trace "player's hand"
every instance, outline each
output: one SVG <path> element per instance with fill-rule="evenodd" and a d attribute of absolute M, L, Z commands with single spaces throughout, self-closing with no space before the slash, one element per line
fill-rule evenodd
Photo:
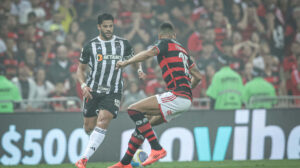
<path fill-rule="evenodd" d="M 146 79 L 146 75 L 143 71 L 139 69 L 138 71 L 138 75 L 140 79 L 145 80 Z"/>
<path fill-rule="evenodd" d="M 88 99 L 93 99 L 93 96 L 91 94 L 92 89 L 90 87 L 86 86 L 82 89 L 83 95 L 84 97 Z"/>
<path fill-rule="evenodd" d="M 116 69 L 122 68 L 126 66 L 127 66 L 127 60 L 123 61 L 118 61 L 116 65 Z"/>

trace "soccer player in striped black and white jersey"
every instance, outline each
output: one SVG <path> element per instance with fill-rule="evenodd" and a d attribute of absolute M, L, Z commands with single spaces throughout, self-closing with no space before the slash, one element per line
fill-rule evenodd
<path fill-rule="evenodd" d="M 128 41 L 113 34 L 114 27 L 113 23 L 114 19 L 112 15 L 104 13 L 104 14 L 98 16 L 98 24 L 97 28 L 101 34 L 90 41 L 83 47 L 79 61 L 80 61 L 77 71 L 77 77 L 80 83 L 84 98 L 84 105 L 83 109 L 84 121 L 84 129 L 90 136 L 89 142 L 85 151 L 81 159 L 75 164 L 79 168 L 85 168 L 88 160 L 94 153 L 101 144 L 104 139 L 110 121 L 114 118 L 116 118 L 119 110 L 123 87 L 122 73 L 122 69 L 115 69 L 116 63 L 131 58 L 134 54 L 133 50 Z M 142 71 L 141 64 L 139 64 L 138 73 L 141 79 L 144 75 Z M 90 68 L 90 72 L 86 81 L 85 73 L 88 67 Z"/>

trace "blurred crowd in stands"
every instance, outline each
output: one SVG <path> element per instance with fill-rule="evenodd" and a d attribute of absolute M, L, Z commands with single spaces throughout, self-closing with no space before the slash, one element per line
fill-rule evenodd
<path fill-rule="evenodd" d="M 262 77 L 273 85 L 276 90 L 277 95 L 300 95 L 300 0 L 294 0 L 18 0 L 1 0 L 0 7 L 0 64 L 5 65 L 7 78 L 17 85 L 23 99 L 35 99 L 54 98 L 68 96 L 74 96 L 82 98 L 80 87 L 76 81 L 76 71 L 81 49 L 85 42 L 98 35 L 98 31 L 96 27 L 98 14 L 105 12 L 111 13 L 115 18 L 115 34 L 119 36 L 124 37 L 130 41 L 136 53 L 149 47 L 157 38 L 157 28 L 164 21 L 171 21 L 175 26 L 178 41 L 188 48 L 196 64 L 203 74 L 203 81 L 193 92 L 194 98 L 205 98 L 207 89 L 211 83 L 214 75 L 220 68 L 223 61 L 229 62 L 231 68 L 241 75 L 244 85 L 253 78 L 253 69 L 263 70 Z M 123 75 L 126 81 L 122 110 L 130 104 L 147 96 L 162 92 L 166 89 L 159 68 L 154 57 L 144 63 L 144 70 L 148 77 L 144 80 L 138 80 L 136 72 L 130 67 L 126 68 Z M 72 101 L 64 104 L 53 103 L 52 108 L 56 111 L 62 111 L 73 106 Z M 23 108 L 30 110 L 38 110 L 44 107 L 44 103 L 34 103 Z"/>

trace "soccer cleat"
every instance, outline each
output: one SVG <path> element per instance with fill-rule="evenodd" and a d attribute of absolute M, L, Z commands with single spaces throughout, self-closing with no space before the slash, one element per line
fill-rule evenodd
<path fill-rule="evenodd" d="M 86 166 L 88 159 L 84 158 L 83 158 L 79 160 L 75 163 L 75 164 L 77 168 L 86 168 Z"/>
<path fill-rule="evenodd" d="M 151 164 L 166 156 L 167 152 L 163 149 L 159 150 L 155 150 L 153 149 L 152 148 L 151 153 L 147 159 L 142 163 L 142 166 L 150 165 Z"/>
<path fill-rule="evenodd" d="M 119 162 L 114 165 L 107 168 L 132 168 L 131 164 L 125 165 L 124 165 L 120 162 Z"/>

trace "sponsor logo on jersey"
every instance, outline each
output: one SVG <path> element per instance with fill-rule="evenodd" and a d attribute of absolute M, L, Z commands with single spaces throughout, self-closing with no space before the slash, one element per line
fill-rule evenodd
<path fill-rule="evenodd" d="M 119 109 L 120 105 L 120 100 L 116 99 L 114 101 L 115 107 L 116 105 Z"/>
<path fill-rule="evenodd" d="M 103 59 L 107 60 L 111 59 L 115 60 L 119 60 L 122 59 L 122 56 L 118 55 L 105 55 L 104 54 Z"/>
<path fill-rule="evenodd" d="M 102 54 L 98 54 L 97 57 L 98 62 L 101 62 L 103 59 L 103 55 Z"/>

